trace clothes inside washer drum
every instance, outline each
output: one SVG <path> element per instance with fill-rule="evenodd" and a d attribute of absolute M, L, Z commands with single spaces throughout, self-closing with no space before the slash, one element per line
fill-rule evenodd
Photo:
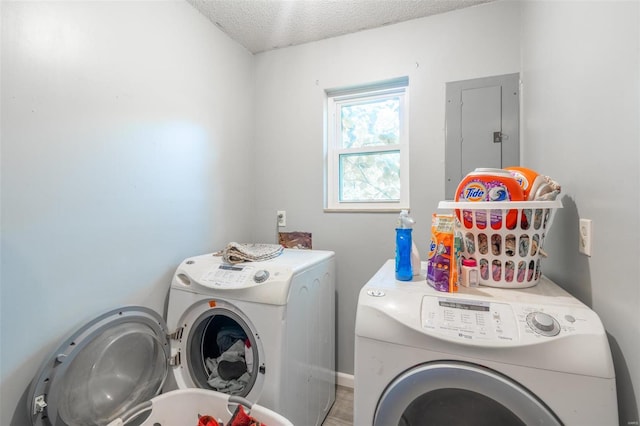
<path fill-rule="evenodd" d="M 239 340 L 217 358 L 207 358 L 205 362 L 210 373 L 207 382 L 214 390 L 232 395 L 241 395 L 251 378 L 251 374 L 247 370 L 247 365 L 245 359 L 245 344 L 243 340 Z M 231 378 L 241 370 L 243 365 L 244 370 L 239 377 Z M 223 364 L 222 371 L 219 364 Z"/>
<path fill-rule="evenodd" d="M 221 379 L 226 380 L 231 380 L 240 378 L 243 374 L 247 372 L 247 366 L 245 362 L 241 360 L 237 361 L 227 361 L 223 360 L 218 363 L 218 374 Z"/>
<path fill-rule="evenodd" d="M 225 325 L 221 327 L 216 336 L 216 343 L 221 354 L 228 350 L 239 340 L 245 341 L 247 338 L 246 334 L 242 328 L 239 325 L 235 324 L 233 325 Z"/>

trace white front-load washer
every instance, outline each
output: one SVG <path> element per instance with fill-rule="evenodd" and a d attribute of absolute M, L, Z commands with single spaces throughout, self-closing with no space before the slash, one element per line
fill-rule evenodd
<path fill-rule="evenodd" d="M 230 265 L 224 263 L 220 256 L 204 255 L 187 259 L 176 269 L 169 296 L 167 322 L 172 338 L 172 378 L 178 388 L 191 387 L 208 388 L 225 392 L 226 383 L 214 377 L 211 361 L 222 358 L 220 338 L 228 333 L 236 333 L 246 339 L 248 376 L 245 387 L 237 394 L 281 414 L 296 425 L 321 425 L 335 399 L 335 268 L 334 253 L 328 251 L 285 249 L 281 255 L 271 260 Z"/>
<path fill-rule="evenodd" d="M 428 286 L 423 275 L 409 282 L 395 281 L 393 260 L 386 262 L 361 290 L 358 302 L 355 333 L 354 418 L 355 425 L 538 425 L 618 425 L 615 377 L 610 350 L 604 329 L 597 314 L 545 277 L 534 287 L 519 290 L 484 287 L 474 288 L 461 287 L 458 293 L 441 293 Z"/>
<path fill-rule="evenodd" d="M 110 310 L 81 326 L 59 345 L 43 363 L 30 386 L 28 400 L 29 415 L 34 425 L 65 425 L 106 424 L 127 414 L 163 391 L 198 388 L 215 390 L 243 398 L 279 413 L 296 425 L 321 425 L 335 399 L 335 254 L 329 251 L 285 249 L 278 257 L 267 261 L 225 265 L 220 256 L 209 254 L 188 258 L 178 266 L 171 284 L 166 322 L 158 312 L 139 306 L 131 306 Z"/>

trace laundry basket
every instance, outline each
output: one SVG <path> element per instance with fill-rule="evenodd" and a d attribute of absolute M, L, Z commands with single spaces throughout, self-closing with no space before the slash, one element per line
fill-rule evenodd
<path fill-rule="evenodd" d="M 505 288 L 523 288 L 535 286 L 538 282 L 542 273 L 541 258 L 545 256 L 543 249 L 543 244 L 557 209 L 563 207 L 560 200 L 547 201 L 478 202 L 440 201 L 438 209 L 453 209 L 457 218 L 454 229 L 456 236 L 462 241 L 460 254 L 465 258 L 474 258 L 479 268 L 479 281 L 482 285 Z"/>
<path fill-rule="evenodd" d="M 141 404 L 120 418 L 113 421 L 108 426 L 136 425 L 145 426 L 198 426 L 198 415 L 208 415 L 213 417 L 224 425 L 228 424 L 238 404 L 243 404 L 248 415 L 269 426 L 293 426 L 291 422 L 282 416 L 257 404 L 252 404 L 243 398 L 237 397 L 206 389 L 193 388 L 171 391 L 160 395 L 145 403 Z M 143 423 L 138 422 L 140 418 L 144 418 Z M 145 419 L 146 412 L 151 412 Z"/>

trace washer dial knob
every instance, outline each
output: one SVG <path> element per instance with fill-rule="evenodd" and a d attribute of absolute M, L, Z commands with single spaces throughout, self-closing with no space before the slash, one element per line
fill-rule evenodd
<path fill-rule="evenodd" d="M 253 280 L 257 283 L 262 283 L 266 281 L 269 277 L 270 273 L 266 270 L 258 270 L 254 275 Z"/>
<path fill-rule="evenodd" d="M 528 314 L 526 320 L 530 327 L 538 334 L 550 337 L 559 334 L 560 330 L 559 323 L 551 315 L 541 312 L 533 312 Z"/>

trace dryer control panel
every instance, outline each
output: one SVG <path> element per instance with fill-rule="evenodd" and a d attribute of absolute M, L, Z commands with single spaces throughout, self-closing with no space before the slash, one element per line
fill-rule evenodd
<path fill-rule="evenodd" d="M 422 300 L 421 315 L 422 330 L 446 339 L 480 345 L 503 346 L 540 342 L 552 338 L 570 335 L 596 333 L 601 327 L 599 320 L 589 308 L 578 306 L 546 305 L 498 302 L 480 299 L 464 298 L 463 294 L 455 297 L 425 295 Z"/>
<path fill-rule="evenodd" d="M 510 304 L 473 300 L 467 300 L 455 298 L 424 296 L 422 306 L 422 322 L 423 328 L 445 336 L 462 340 L 475 341 L 479 340 L 484 342 L 493 340 L 514 341 L 518 339 L 518 334 L 516 318 Z"/>

